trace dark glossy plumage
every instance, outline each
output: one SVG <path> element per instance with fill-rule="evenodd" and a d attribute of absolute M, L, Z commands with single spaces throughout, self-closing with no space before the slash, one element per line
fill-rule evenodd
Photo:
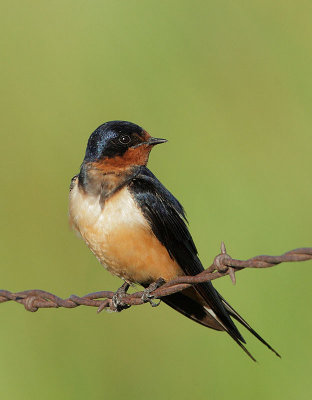
<path fill-rule="evenodd" d="M 130 122 L 124 121 L 109 121 L 99 126 L 90 136 L 88 142 L 84 161 L 87 162 L 98 160 L 106 156 L 109 157 L 120 156 L 125 153 L 130 145 L 135 145 L 139 143 L 139 139 L 143 132 L 143 129 L 139 126 Z M 132 142 L 126 145 L 125 145 L 116 140 L 121 134 L 131 136 Z"/>
<path fill-rule="evenodd" d="M 91 135 L 89 139 L 84 160 L 78 177 L 76 191 L 71 197 L 72 220 L 79 220 L 78 230 L 83 231 L 88 245 L 103 265 L 113 273 L 131 282 L 139 283 L 146 287 L 153 281 L 161 277 L 169 280 L 182 274 L 195 275 L 205 270 L 198 257 L 196 247 L 187 227 L 187 222 L 183 208 L 177 200 L 146 167 L 151 149 L 157 144 L 165 142 L 165 140 L 152 137 L 138 125 L 125 121 L 110 121 L 98 127 Z M 163 298 L 164 302 L 187 317 L 207 327 L 218 330 L 225 330 L 254 361 L 252 356 L 244 346 L 245 341 L 232 320 L 234 318 L 270 349 L 278 355 L 272 347 L 253 330 L 249 325 L 227 302 L 214 288 L 211 282 L 202 283 L 178 293 Z M 119 232 L 115 244 L 112 238 L 112 232 L 105 236 L 95 221 L 95 232 L 93 226 L 89 227 L 89 220 L 94 218 L 94 211 L 98 212 L 98 216 L 105 214 L 105 209 L 113 213 L 112 219 L 106 216 L 103 231 L 114 222 L 114 232 Z M 116 200 L 118 193 L 124 193 L 127 199 Z M 106 208 L 109 201 L 113 202 L 116 198 L 113 209 Z M 99 207 L 94 209 L 93 199 L 97 199 Z M 120 237 L 123 237 L 123 251 L 121 251 Z M 124 215 L 129 216 L 125 225 Z M 142 230 L 142 212 L 144 217 Z M 148 258 L 143 257 L 148 253 Z"/>
<path fill-rule="evenodd" d="M 134 197 L 149 223 L 153 232 L 159 240 L 167 249 L 171 257 L 175 259 L 183 270 L 186 275 L 195 275 L 203 271 L 204 269 L 198 257 L 196 247 L 187 227 L 186 222 L 187 222 L 183 208 L 176 198 L 167 190 L 148 168 L 142 166 L 137 174 L 130 184 L 129 187 Z M 196 290 L 205 301 L 212 309 L 233 339 L 253 358 L 243 345 L 245 341 L 230 317 L 230 314 L 241 323 L 262 342 L 272 350 L 271 346 L 260 337 L 228 304 L 219 294 L 210 282 L 195 285 Z M 190 310 L 197 314 L 197 318 L 192 318 L 201 323 L 201 315 L 204 316 L 203 307 L 182 295 L 178 294 L 164 299 L 169 305 L 191 318 Z"/>

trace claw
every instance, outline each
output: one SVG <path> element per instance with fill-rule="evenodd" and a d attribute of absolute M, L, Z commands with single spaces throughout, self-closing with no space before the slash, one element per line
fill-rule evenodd
<path fill-rule="evenodd" d="M 111 301 L 112 306 L 111 308 L 113 311 L 120 312 L 125 309 L 130 308 L 130 305 L 126 304 L 123 302 L 123 298 L 127 296 L 127 290 L 128 290 L 130 286 L 126 281 L 114 294 L 112 298 L 112 303 Z"/>
<path fill-rule="evenodd" d="M 160 299 L 157 303 L 153 301 L 154 297 L 153 293 L 152 295 L 151 293 L 158 288 L 162 286 L 165 282 L 166 281 L 162 278 L 159 278 L 158 280 L 151 284 L 145 289 L 141 298 L 144 304 L 145 303 L 149 302 L 152 307 L 156 307 L 160 305 L 161 301 Z"/>

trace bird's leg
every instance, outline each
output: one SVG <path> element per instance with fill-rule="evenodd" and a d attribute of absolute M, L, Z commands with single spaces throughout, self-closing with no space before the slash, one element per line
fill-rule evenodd
<path fill-rule="evenodd" d="M 127 290 L 128 290 L 130 286 L 126 281 L 114 294 L 112 298 L 112 304 L 114 308 L 115 311 L 119 312 L 130 307 L 131 306 L 124 303 L 122 301 L 125 296 L 127 296 Z"/>
<path fill-rule="evenodd" d="M 159 279 L 151 284 L 145 289 L 141 298 L 141 300 L 145 303 L 149 302 L 152 307 L 155 307 L 159 305 L 161 301 L 160 299 L 158 303 L 153 302 L 152 300 L 154 297 L 151 293 L 158 288 L 162 286 L 165 282 L 166 281 L 162 278 L 159 278 Z"/>

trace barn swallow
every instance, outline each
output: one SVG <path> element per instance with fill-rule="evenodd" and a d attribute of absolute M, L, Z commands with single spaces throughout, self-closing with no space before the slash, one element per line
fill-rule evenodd
<path fill-rule="evenodd" d="M 196 247 L 188 229 L 184 210 L 179 202 L 161 183 L 146 166 L 153 146 L 166 142 L 166 140 L 152 137 L 140 126 L 126 121 L 109 121 L 98 127 L 90 136 L 79 174 L 72 179 L 70 191 L 69 214 L 71 227 L 77 231 L 100 262 L 108 271 L 124 280 L 126 284 L 139 284 L 146 288 L 152 283 L 162 279 L 167 282 L 181 275 L 195 275 L 205 270 L 198 256 Z M 161 298 L 166 304 L 196 322 L 210 328 L 220 331 L 226 331 L 243 350 L 254 360 L 244 345 L 245 341 L 231 318 L 239 322 L 259 340 L 277 355 L 278 354 L 228 303 L 216 290 L 210 282 L 204 282 L 183 291 Z"/>

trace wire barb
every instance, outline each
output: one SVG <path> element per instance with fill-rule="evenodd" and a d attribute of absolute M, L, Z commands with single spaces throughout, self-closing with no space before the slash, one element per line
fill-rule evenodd
<path fill-rule="evenodd" d="M 140 305 L 147 302 L 143 294 L 148 292 L 150 297 L 154 299 L 160 299 L 171 294 L 179 292 L 195 284 L 214 280 L 229 275 L 234 284 L 236 281 L 235 273 L 246 268 L 266 268 L 274 266 L 284 262 L 288 262 L 307 261 L 312 259 L 312 248 L 301 248 L 295 249 L 278 256 L 261 255 L 245 260 L 232 259 L 226 252 L 225 242 L 221 242 L 221 253 L 215 257 L 213 264 L 204 271 L 197 275 L 193 276 L 181 276 L 159 286 L 152 284 L 144 291 L 123 295 L 122 300 L 123 304 L 130 306 L 135 305 Z M 13 293 L 7 290 L 0 290 L 0 303 L 12 301 L 23 304 L 27 311 L 34 312 L 41 308 L 73 308 L 81 306 L 97 307 L 98 313 L 105 309 L 110 309 L 114 311 L 113 300 L 115 292 L 111 291 L 102 291 L 91 293 L 81 297 L 72 294 L 68 299 L 63 299 L 51 293 L 41 290 L 29 290 Z"/>

